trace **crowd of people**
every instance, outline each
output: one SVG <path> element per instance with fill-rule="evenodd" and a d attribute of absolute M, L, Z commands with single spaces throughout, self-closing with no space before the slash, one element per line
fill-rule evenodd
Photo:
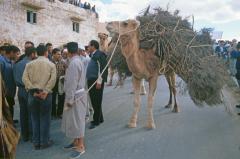
<path fill-rule="evenodd" d="M 236 63 L 237 65 L 237 60 L 238 56 L 236 56 L 236 52 L 238 52 L 240 46 L 240 42 L 237 42 L 236 38 L 231 41 L 227 41 L 219 40 L 219 41 L 214 43 L 213 48 L 215 53 L 218 57 L 222 59 L 227 63 L 229 64 L 229 68 L 230 74 L 231 76 L 235 76 L 237 72 Z"/>
<path fill-rule="evenodd" d="M 17 93 L 20 109 L 20 119 L 21 137 L 24 142 L 32 141 L 34 150 L 45 149 L 53 145 L 50 134 L 51 124 L 51 120 L 56 119 L 62 119 L 62 124 L 61 129 L 67 136 L 73 140 L 70 144 L 63 147 L 74 151 L 69 158 L 79 158 L 85 151 L 84 140 L 85 128 L 85 124 L 89 115 L 90 104 L 93 110 L 93 119 L 90 123 L 89 129 L 93 129 L 100 125 L 104 120 L 102 110 L 102 101 L 104 86 L 108 75 L 107 71 L 102 73 L 103 69 L 107 66 L 107 61 L 106 54 L 99 50 L 99 43 L 95 40 L 91 40 L 87 46 L 83 47 L 74 42 L 67 43 L 62 49 L 56 48 L 50 43 L 44 44 L 40 43 L 37 47 L 29 40 L 25 44 L 24 54 L 20 55 L 20 49 L 13 45 L 6 44 L 0 47 L 0 62 L 1 72 L 4 82 L 5 92 L 5 97 L 8 103 L 12 120 L 14 116 L 15 94 Z"/>
<path fill-rule="evenodd" d="M 215 54 L 220 58 L 226 62 L 229 66 L 229 71 L 230 75 L 235 77 L 237 81 L 239 88 L 240 86 L 240 42 L 237 42 L 236 38 L 231 41 L 227 41 L 219 40 L 217 44 L 216 42 L 214 45 Z M 240 108 L 240 105 L 236 105 L 237 108 Z M 240 115 L 240 113 L 237 114 Z"/>
<path fill-rule="evenodd" d="M 81 0 L 58 0 L 62 2 L 71 4 L 76 6 L 82 8 L 89 10 L 97 14 L 96 10 L 96 6 L 95 5 L 91 6 L 92 5 L 88 2 L 86 2 L 82 3 Z"/>

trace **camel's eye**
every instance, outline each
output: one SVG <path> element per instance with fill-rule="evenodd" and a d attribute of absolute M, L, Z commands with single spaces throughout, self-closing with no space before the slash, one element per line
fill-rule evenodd
<path fill-rule="evenodd" d="M 123 22 L 123 25 L 126 26 L 128 25 L 128 22 L 124 21 L 126 22 Z"/>

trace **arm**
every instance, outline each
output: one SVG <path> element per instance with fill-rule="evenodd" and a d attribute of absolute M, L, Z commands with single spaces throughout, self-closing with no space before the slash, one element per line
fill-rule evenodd
<path fill-rule="evenodd" d="M 70 104 L 71 106 L 74 102 L 74 97 L 77 89 L 79 77 L 80 76 L 79 74 L 78 67 L 73 63 L 72 62 L 69 66 L 65 76 L 64 88 L 65 94 L 66 95 L 65 98 L 65 102 Z"/>
<path fill-rule="evenodd" d="M 56 81 L 56 75 L 57 77 L 56 68 L 53 64 L 51 70 L 51 75 L 49 80 L 46 86 L 46 90 L 44 91 L 50 92 L 51 92 L 51 91 L 55 85 Z"/>
<path fill-rule="evenodd" d="M 26 89 L 34 88 L 33 87 L 33 86 L 30 80 L 28 72 L 29 68 L 28 66 L 30 65 L 27 64 L 24 71 L 23 75 L 22 80 L 24 84 Z"/>

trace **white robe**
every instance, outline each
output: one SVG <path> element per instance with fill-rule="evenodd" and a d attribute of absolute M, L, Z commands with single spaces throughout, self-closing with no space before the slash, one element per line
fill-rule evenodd
<path fill-rule="evenodd" d="M 85 70 L 82 62 L 79 56 L 74 56 L 70 61 L 70 63 L 66 71 L 64 86 L 65 98 L 65 104 L 63 113 L 62 126 L 62 131 L 65 133 L 67 137 L 72 138 L 77 138 L 84 137 L 85 129 L 85 119 L 87 108 L 87 93 L 84 91 L 80 91 L 85 88 L 85 80 L 86 82 Z M 67 108 L 66 103 L 68 103 L 72 104 L 72 107 L 68 107 Z"/>

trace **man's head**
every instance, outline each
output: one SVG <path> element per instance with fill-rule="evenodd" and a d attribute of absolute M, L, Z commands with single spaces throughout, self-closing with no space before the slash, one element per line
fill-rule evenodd
<path fill-rule="evenodd" d="M 53 58 L 55 61 L 60 61 L 61 59 L 61 53 L 60 49 L 56 48 L 54 48 L 52 52 Z"/>
<path fill-rule="evenodd" d="M 4 46 L 0 46 L 0 55 L 5 55 L 6 51 L 6 47 L 8 46 L 2 45 Z"/>
<path fill-rule="evenodd" d="M 41 44 L 37 47 L 37 55 L 39 56 L 43 56 L 48 57 L 48 54 L 47 47 Z"/>
<path fill-rule="evenodd" d="M 99 49 L 99 44 L 96 40 L 92 40 L 89 42 L 88 51 L 91 53 Z"/>
<path fill-rule="evenodd" d="M 47 42 L 46 47 L 49 53 L 52 53 L 53 47 L 54 46 L 50 43 L 48 43 Z"/>
<path fill-rule="evenodd" d="M 84 56 L 86 56 L 86 53 L 84 49 L 80 49 L 79 47 L 79 52 L 78 50 L 79 55 Z"/>
<path fill-rule="evenodd" d="M 24 47 L 26 51 L 27 48 L 34 47 L 34 43 L 30 41 L 26 41 Z"/>
<path fill-rule="evenodd" d="M 25 50 L 25 54 L 28 58 L 32 60 L 36 58 L 37 56 L 37 52 L 36 48 L 32 47 L 30 47 Z"/>
<path fill-rule="evenodd" d="M 237 43 L 237 41 L 238 40 L 234 39 L 233 38 L 232 43 Z"/>
<path fill-rule="evenodd" d="M 78 43 L 74 42 L 69 42 L 68 44 L 67 42 L 68 56 L 71 57 L 72 57 L 72 55 L 78 54 Z"/>
<path fill-rule="evenodd" d="M 62 57 L 63 59 L 67 59 L 68 57 L 68 53 L 67 48 L 64 48 L 62 51 Z"/>
<path fill-rule="evenodd" d="M 13 45 L 9 45 L 11 46 L 6 46 L 5 52 L 5 56 L 11 60 L 16 61 L 18 58 L 20 54 L 20 49 L 17 47 Z"/>
<path fill-rule="evenodd" d="M 225 42 L 222 40 L 218 43 L 220 43 L 220 46 L 224 46 Z"/>
<path fill-rule="evenodd" d="M 238 42 L 236 47 L 239 52 L 240 50 L 240 42 Z"/>

